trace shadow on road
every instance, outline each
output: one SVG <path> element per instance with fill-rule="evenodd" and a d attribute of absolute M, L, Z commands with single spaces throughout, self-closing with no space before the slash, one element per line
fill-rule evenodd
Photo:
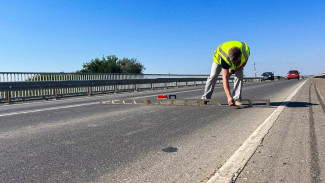
<path fill-rule="evenodd" d="M 318 105 L 320 104 L 315 104 L 307 102 L 271 102 L 270 105 L 272 107 L 284 106 L 289 107 L 308 107 L 314 105 Z"/>
<path fill-rule="evenodd" d="M 168 147 L 164 149 L 161 150 L 164 152 L 170 153 L 173 152 L 177 152 L 178 150 L 178 148 L 172 147 Z"/>

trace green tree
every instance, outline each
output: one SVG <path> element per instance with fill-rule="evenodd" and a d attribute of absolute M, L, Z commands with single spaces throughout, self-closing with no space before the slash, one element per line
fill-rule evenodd
<path fill-rule="evenodd" d="M 107 72 L 104 73 L 120 73 L 121 71 L 120 66 L 118 64 L 118 58 L 114 55 L 110 55 L 112 56 L 107 56 L 107 70 L 108 68 Z"/>
<path fill-rule="evenodd" d="M 145 70 L 144 66 L 134 58 L 129 59 L 127 58 L 119 59 L 114 55 L 110 55 L 105 58 L 103 55 L 102 59 L 96 58 L 91 60 L 90 62 L 84 63 L 81 70 L 77 71 L 77 73 L 132 73 L 141 74 L 143 70 Z"/>
<path fill-rule="evenodd" d="M 130 59 L 126 58 L 122 58 L 124 59 L 120 59 L 118 63 L 120 67 L 122 73 L 131 73 L 142 74 L 142 71 L 146 69 L 145 68 L 141 63 L 136 60 L 138 59 L 132 58 Z"/>

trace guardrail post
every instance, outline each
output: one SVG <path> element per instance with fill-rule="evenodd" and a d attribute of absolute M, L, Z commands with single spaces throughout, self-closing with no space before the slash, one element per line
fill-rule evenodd
<path fill-rule="evenodd" d="M 188 82 L 186 80 L 186 87 L 188 87 Z"/>
<path fill-rule="evenodd" d="M 117 93 L 118 89 L 117 90 L 118 86 L 116 85 L 114 85 L 114 93 Z"/>
<path fill-rule="evenodd" d="M 88 87 L 88 96 L 91 96 L 92 94 L 92 87 Z"/>
<path fill-rule="evenodd" d="M 151 90 L 154 90 L 154 85 L 155 84 L 151 83 Z"/>
<path fill-rule="evenodd" d="M 58 93 L 56 88 L 54 89 L 53 90 L 54 99 L 57 100 L 58 98 Z"/>
<path fill-rule="evenodd" d="M 167 83 L 164 84 L 164 89 L 167 89 Z"/>
<path fill-rule="evenodd" d="M 176 82 L 176 88 L 179 88 L 178 82 Z"/>
<path fill-rule="evenodd" d="M 6 91 L 7 100 L 7 104 L 10 104 L 11 102 L 11 91 Z"/>
<path fill-rule="evenodd" d="M 134 87 L 134 92 L 137 92 L 138 91 L 137 84 L 135 84 Z"/>
<path fill-rule="evenodd" d="M 194 86 L 196 86 L 196 81 L 194 81 Z"/>

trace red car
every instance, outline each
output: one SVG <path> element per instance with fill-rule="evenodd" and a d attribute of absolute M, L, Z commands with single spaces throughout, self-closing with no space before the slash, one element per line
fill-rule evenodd
<path fill-rule="evenodd" d="M 290 70 L 287 74 L 287 78 L 288 80 L 293 79 L 300 79 L 299 72 L 296 70 Z"/>

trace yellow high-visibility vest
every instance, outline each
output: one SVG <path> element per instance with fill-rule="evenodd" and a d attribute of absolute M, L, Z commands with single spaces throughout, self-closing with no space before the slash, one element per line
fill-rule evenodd
<path fill-rule="evenodd" d="M 250 56 L 250 51 L 248 46 L 246 43 L 237 41 L 229 41 L 222 44 L 218 47 L 214 53 L 213 58 L 214 62 L 218 64 L 219 65 L 221 65 L 221 58 L 223 58 L 228 65 L 230 70 L 235 70 L 238 68 L 247 61 L 249 56 Z M 237 65 L 237 66 L 230 61 L 228 54 L 229 50 L 233 47 L 239 47 L 242 53 L 241 57 L 241 61 L 239 65 Z"/>

